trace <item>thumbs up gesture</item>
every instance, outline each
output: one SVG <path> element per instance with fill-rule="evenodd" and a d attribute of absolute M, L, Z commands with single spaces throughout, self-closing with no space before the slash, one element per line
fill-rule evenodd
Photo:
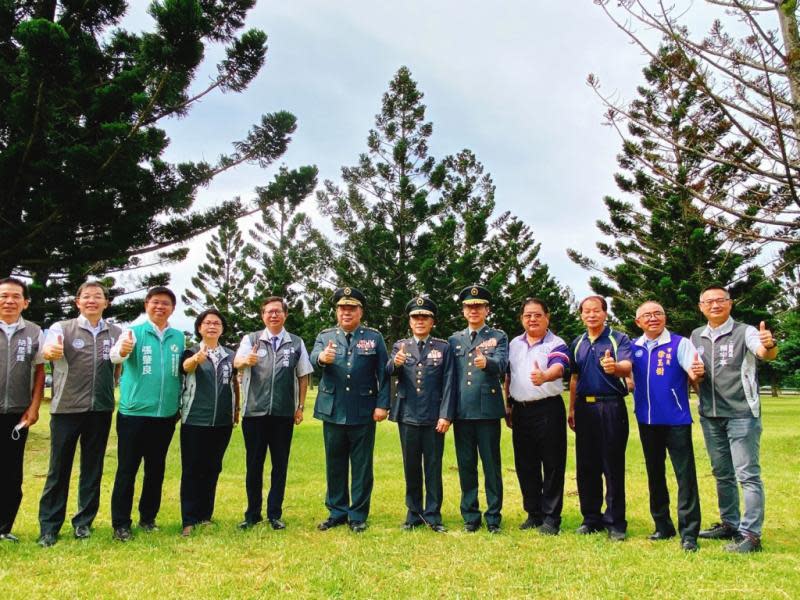
<path fill-rule="evenodd" d="M 197 365 L 204 363 L 207 359 L 208 355 L 207 348 L 205 343 L 201 343 L 198 351 L 193 357 Z"/>
<path fill-rule="evenodd" d="M 57 335 L 57 341 L 45 349 L 44 354 L 44 358 L 47 360 L 58 360 L 62 358 L 64 354 L 63 339 L 62 335 Z"/>
<path fill-rule="evenodd" d="M 770 350 L 776 345 L 775 341 L 771 331 L 768 330 L 764 321 L 761 321 L 759 327 L 759 337 L 761 345 L 764 346 L 765 349 Z"/>
<path fill-rule="evenodd" d="M 611 354 L 611 350 L 607 349 L 603 357 L 600 361 L 601 366 L 606 374 L 613 375 L 616 369 L 616 362 Z"/>
<path fill-rule="evenodd" d="M 246 359 L 245 362 L 247 366 L 251 367 L 255 366 L 258 362 L 259 358 L 258 353 L 258 345 L 254 345 L 256 346 L 251 347 L 251 350 Z"/>
<path fill-rule="evenodd" d="M 323 351 L 319 356 L 319 362 L 323 364 L 332 364 L 335 359 L 335 345 L 333 341 L 329 340 L 327 345 Z"/>
<path fill-rule="evenodd" d="M 475 366 L 481 369 L 485 369 L 487 362 L 486 356 L 482 353 L 480 346 L 475 349 L 475 357 L 474 362 Z"/>
<path fill-rule="evenodd" d="M 407 343 L 403 342 L 399 350 L 396 354 L 393 361 L 395 366 L 398 367 L 402 366 L 405 362 L 407 357 L 406 348 L 406 344 Z"/>
<path fill-rule="evenodd" d="M 120 349 L 120 357 L 127 357 L 132 351 L 135 345 L 135 341 L 133 337 L 133 332 L 129 329 L 127 333 L 123 338 L 121 342 Z"/>
<path fill-rule="evenodd" d="M 693 380 L 698 380 L 703 378 L 705 373 L 705 369 L 704 364 L 700 358 L 699 353 L 695 352 L 694 354 L 693 361 L 690 368 L 691 374 Z"/>
<path fill-rule="evenodd" d="M 545 378 L 544 373 L 540 368 L 537 361 L 534 358 L 533 364 L 533 368 L 530 375 L 530 381 L 535 385 L 539 386 L 546 382 Z"/>

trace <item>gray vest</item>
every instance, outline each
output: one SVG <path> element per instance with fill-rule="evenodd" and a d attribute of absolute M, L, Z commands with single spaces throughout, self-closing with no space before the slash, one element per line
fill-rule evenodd
<path fill-rule="evenodd" d="M 53 396 L 50 410 L 51 414 L 74 413 L 93 411 L 113 411 L 115 405 L 114 386 L 114 367 L 109 356 L 111 348 L 119 337 L 121 330 L 117 325 L 104 323 L 104 328 L 95 336 L 87 329 L 81 327 L 77 318 L 60 322 L 63 334 L 64 358 L 53 362 Z"/>
<path fill-rule="evenodd" d="M 24 412 L 30 406 L 33 384 L 33 378 L 35 366 L 34 361 L 39 349 L 39 338 L 41 331 L 40 327 L 34 323 L 20 319 L 20 324 L 10 338 L 0 330 L 0 394 L 2 394 L 0 406 L 0 414 Z"/>
<path fill-rule="evenodd" d="M 294 415 L 298 390 L 296 368 L 301 356 L 302 340 L 296 335 L 288 334 L 289 340 L 284 336 L 276 353 L 273 349 L 271 342 L 259 339 L 262 332 L 249 333 L 249 339 L 253 348 L 257 349 L 259 359 L 256 365 L 245 369 L 242 379 L 243 417 L 271 415 L 289 417 Z"/>
<path fill-rule="evenodd" d="M 760 409 L 756 371 L 756 357 L 748 350 L 745 340 L 747 325 L 735 322 L 731 332 L 719 336 L 714 340 L 702 335 L 706 328 L 701 327 L 694 330 L 691 339 L 698 351 L 705 367 L 705 375 L 700 385 L 699 394 L 700 399 L 699 412 L 702 416 L 736 418 L 759 417 Z"/>

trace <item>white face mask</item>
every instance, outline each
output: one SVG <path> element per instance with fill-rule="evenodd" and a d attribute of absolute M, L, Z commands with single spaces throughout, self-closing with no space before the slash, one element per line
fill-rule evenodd
<path fill-rule="evenodd" d="M 23 420 L 18 423 L 13 429 L 11 435 L 11 439 L 15 441 L 19 440 L 21 436 L 20 437 L 20 432 L 23 428 L 27 427 L 27 422 Z"/>

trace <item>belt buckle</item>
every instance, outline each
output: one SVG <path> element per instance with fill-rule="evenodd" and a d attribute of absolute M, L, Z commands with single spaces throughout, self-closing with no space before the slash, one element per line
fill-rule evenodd
<path fill-rule="evenodd" d="M 596 397 L 594 396 L 587 396 L 586 395 L 585 400 L 587 403 L 595 403 L 596 401 Z"/>

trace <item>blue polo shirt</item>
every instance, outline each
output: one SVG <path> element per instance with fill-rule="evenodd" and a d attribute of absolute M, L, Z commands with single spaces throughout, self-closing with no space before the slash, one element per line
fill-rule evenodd
<path fill-rule="evenodd" d="M 601 334 L 593 340 L 585 333 L 574 340 L 570 346 L 570 367 L 571 373 L 578 376 L 576 393 L 578 397 L 615 395 L 625 396 L 628 392 L 624 379 L 606 374 L 600 364 L 600 359 L 604 357 L 606 350 L 610 350 L 616 361 L 632 361 L 631 342 L 628 336 L 606 326 Z M 615 343 L 612 343 L 612 336 Z"/>

